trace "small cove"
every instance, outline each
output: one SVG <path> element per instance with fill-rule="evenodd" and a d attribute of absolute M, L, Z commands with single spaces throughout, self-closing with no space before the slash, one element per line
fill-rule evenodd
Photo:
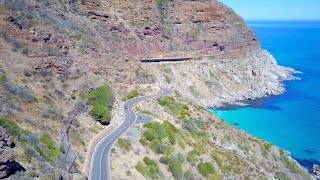
<path fill-rule="evenodd" d="M 232 107 L 219 110 L 210 109 L 210 111 L 223 119 L 230 124 L 235 126 L 247 132 L 272 143 L 287 151 L 291 152 L 292 156 L 300 162 L 304 166 L 310 169 L 313 164 L 320 164 L 320 22 L 267 22 L 247 22 L 257 34 L 261 42 L 263 48 L 271 52 L 275 57 L 280 65 L 291 67 L 304 73 L 297 75 L 302 80 L 284 82 L 286 87 L 287 92 L 278 96 L 273 96 L 254 101 L 250 106 L 242 107 Z"/>

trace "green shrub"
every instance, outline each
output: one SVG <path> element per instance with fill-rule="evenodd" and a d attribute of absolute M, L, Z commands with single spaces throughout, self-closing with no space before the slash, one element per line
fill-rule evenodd
<path fill-rule="evenodd" d="M 21 136 L 22 131 L 15 121 L 11 119 L 8 117 L 4 116 L 0 116 L 0 126 L 1 126 L 6 129 L 6 131 L 15 137 L 19 139 L 20 139 L 20 134 Z"/>
<path fill-rule="evenodd" d="M 212 174 L 214 173 L 214 167 L 208 162 L 202 163 L 204 162 L 200 162 L 197 167 L 198 167 L 198 169 L 200 173 L 203 177 L 207 177 Z"/>
<path fill-rule="evenodd" d="M 179 179 L 183 179 L 184 176 L 181 163 L 177 158 L 172 158 L 174 159 L 170 162 L 169 167 L 170 170 L 174 178 L 174 179 L 181 180 Z"/>
<path fill-rule="evenodd" d="M 39 153 L 44 157 L 49 160 L 51 159 L 52 160 L 56 160 L 59 154 L 60 154 L 60 150 L 56 148 L 55 149 L 54 143 L 50 137 L 48 135 L 44 134 L 40 136 L 39 139 L 40 142 L 43 143 L 46 148 L 46 151 L 48 152 L 44 152 L 40 150 L 40 152 Z"/>
<path fill-rule="evenodd" d="M 192 151 L 188 152 L 188 155 L 187 160 L 191 162 L 198 162 L 199 157 L 198 159 L 199 156 L 195 150 L 190 150 Z"/>
<path fill-rule="evenodd" d="M 146 123 L 145 122 L 144 127 L 148 129 L 143 133 L 144 137 L 143 138 L 150 142 L 149 144 L 149 148 L 156 153 L 165 154 L 168 152 L 173 151 L 173 146 L 176 142 L 176 136 L 179 132 L 177 128 L 176 129 L 174 125 L 167 121 L 165 121 L 161 124 L 158 122 L 152 122 Z M 147 143 L 148 142 L 144 143 L 147 144 Z"/>
<path fill-rule="evenodd" d="M 106 85 L 96 89 L 96 90 L 92 92 L 88 95 L 88 99 L 89 103 L 92 107 L 91 113 L 90 114 L 98 121 L 102 124 L 104 125 L 108 125 L 110 121 L 111 117 L 110 115 L 112 108 L 113 104 L 115 100 L 114 94 L 111 88 L 107 85 Z"/>
<path fill-rule="evenodd" d="M 119 138 L 118 141 L 119 147 L 122 149 L 126 150 L 127 152 L 130 151 L 130 150 L 132 147 L 131 143 L 125 139 L 121 138 Z"/>
<path fill-rule="evenodd" d="M 143 159 L 144 163 L 147 165 L 157 166 L 157 165 L 156 161 L 149 158 L 150 157 L 145 156 Z"/>
<path fill-rule="evenodd" d="M 193 174 L 191 170 L 187 170 L 184 174 L 186 180 L 196 180 L 196 179 Z"/>
<path fill-rule="evenodd" d="M 178 116 L 179 115 L 181 110 L 182 110 L 183 105 L 181 103 L 177 102 L 176 101 L 172 96 L 164 96 L 166 97 L 162 97 L 158 99 L 158 101 L 159 105 L 167 107 L 173 114 Z"/>
<path fill-rule="evenodd" d="M 150 171 L 148 171 L 146 166 L 141 162 L 138 162 L 138 163 L 135 167 L 138 172 L 139 172 L 144 176 L 149 177 L 153 179 L 155 179 L 151 176 L 154 176 L 148 172 Z"/>
<path fill-rule="evenodd" d="M 272 145 L 273 144 L 268 143 L 264 143 L 263 147 L 264 145 L 264 150 L 268 152 L 270 152 Z"/>
<path fill-rule="evenodd" d="M 191 117 L 191 115 L 189 111 L 185 109 L 182 109 L 180 112 L 179 117 L 178 115 L 178 119 L 184 119 L 188 117 Z"/>
<path fill-rule="evenodd" d="M 160 140 L 160 141 L 166 138 L 168 138 L 171 144 L 174 145 L 175 143 L 175 136 L 178 130 L 174 127 L 174 125 L 167 121 L 164 121 L 162 125 L 158 122 L 152 122 L 146 123 L 145 122 L 144 127 L 149 129 L 148 130 L 144 132 L 144 137 L 149 141 L 151 141 L 156 138 Z"/>
<path fill-rule="evenodd" d="M 173 175 L 174 179 L 183 179 L 184 177 L 183 171 L 182 168 L 182 164 L 180 164 L 184 161 L 184 157 L 180 154 L 175 155 L 171 153 L 169 154 L 167 154 L 162 157 L 161 156 L 160 162 L 164 163 L 164 164 L 168 165 L 170 170 Z"/>
<path fill-rule="evenodd" d="M 152 179 L 159 179 L 160 170 L 155 160 L 153 160 L 146 156 L 146 157 L 143 158 L 144 164 L 142 162 L 138 162 L 138 163 L 135 167 L 137 171 L 141 173 L 142 175 L 146 177 L 150 177 Z"/>
<path fill-rule="evenodd" d="M 32 135 L 31 131 L 24 130 L 18 126 L 16 122 L 8 117 L 2 116 L 0 116 L 0 126 L 1 126 L 6 129 L 7 132 L 12 135 L 23 145 L 24 149 L 28 147 L 32 147 L 44 158 L 49 161 L 57 160 L 58 155 L 61 153 L 60 149 L 56 148 L 54 143 L 51 138 L 47 135 L 41 135 L 39 138 L 39 143 L 35 144 L 31 144 L 23 137 Z M 25 150 L 24 156 L 26 160 L 30 160 L 30 159 L 29 155 L 28 155 Z"/>
<path fill-rule="evenodd" d="M 128 95 L 123 98 L 122 97 L 122 101 L 125 101 L 139 96 L 139 92 L 137 90 L 133 90 L 131 91 L 127 94 Z"/>
<path fill-rule="evenodd" d="M 139 142 L 144 146 L 148 145 L 148 143 L 144 137 L 139 140 Z"/>
<path fill-rule="evenodd" d="M 221 166 L 222 168 L 222 161 L 219 156 L 216 152 L 212 152 L 211 155 L 211 156 L 220 168 Z"/>
<path fill-rule="evenodd" d="M 181 97 L 182 96 L 180 92 L 176 90 L 175 89 L 175 94 L 177 97 Z"/>
<path fill-rule="evenodd" d="M 311 179 L 309 175 L 304 171 L 296 164 L 294 162 L 290 161 L 288 157 L 287 157 L 282 153 L 281 152 L 283 162 L 284 162 L 286 166 L 290 171 L 294 173 L 299 174 L 305 178 L 306 179 Z"/>
<path fill-rule="evenodd" d="M 148 129 L 148 130 L 143 133 L 143 134 L 146 139 L 146 140 L 151 141 L 155 138 L 157 138 L 157 135 L 155 130 L 153 129 Z"/>
<path fill-rule="evenodd" d="M 156 138 L 154 139 L 150 142 L 149 147 L 152 151 L 158 153 L 159 152 L 159 148 L 160 144 L 161 143 L 159 139 Z"/>

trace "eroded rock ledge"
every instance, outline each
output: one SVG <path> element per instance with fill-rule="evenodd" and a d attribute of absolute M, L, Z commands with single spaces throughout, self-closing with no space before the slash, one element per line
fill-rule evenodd
<path fill-rule="evenodd" d="M 159 85 L 160 86 L 170 86 L 183 94 L 187 95 L 188 98 L 207 107 L 220 107 L 227 104 L 230 105 L 245 105 L 245 101 L 256 99 L 272 95 L 278 95 L 286 91 L 282 81 L 297 79 L 292 75 L 298 72 L 291 68 L 280 66 L 269 52 L 264 50 L 248 52 L 246 57 L 235 59 L 217 59 L 203 58 L 199 61 L 187 63 L 161 64 L 158 64 L 155 70 Z"/>

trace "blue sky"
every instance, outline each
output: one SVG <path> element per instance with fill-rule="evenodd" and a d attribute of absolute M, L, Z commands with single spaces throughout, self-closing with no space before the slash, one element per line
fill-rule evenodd
<path fill-rule="evenodd" d="M 218 0 L 231 7 L 240 15 L 246 20 L 320 20 L 320 0 Z"/>

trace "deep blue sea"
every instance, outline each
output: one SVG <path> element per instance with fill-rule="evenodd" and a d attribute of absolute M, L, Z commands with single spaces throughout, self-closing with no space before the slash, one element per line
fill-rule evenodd
<path fill-rule="evenodd" d="M 248 22 L 249 26 L 257 33 L 263 47 L 271 52 L 277 60 L 280 65 L 291 67 L 303 73 L 297 76 L 302 80 L 288 81 L 284 82 L 286 87 L 287 92 L 278 96 L 274 96 L 259 100 L 250 106 L 228 110 L 209 110 L 231 124 L 258 137 L 270 142 L 280 147 L 285 150 L 290 151 L 292 156 L 300 162 L 304 166 L 309 168 L 315 163 L 320 165 L 320 22 L 272 22 Z"/>

